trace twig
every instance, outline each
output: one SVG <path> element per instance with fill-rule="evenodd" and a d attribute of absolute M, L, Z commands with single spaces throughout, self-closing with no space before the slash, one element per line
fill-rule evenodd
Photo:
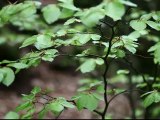
<path fill-rule="evenodd" d="M 105 117 L 108 107 L 107 91 L 108 81 L 106 79 L 107 74 L 109 67 L 108 63 L 107 58 L 110 53 L 112 45 L 112 41 L 115 35 L 114 27 L 116 26 L 110 26 L 109 24 L 109 27 L 111 27 L 112 32 L 111 36 L 109 40 L 109 46 L 106 54 L 103 60 L 104 60 L 105 66 L 105 70 L 103 74 L 104 88 L 104 96 L 105 106 L 104 110 L 102 114 L 102 119 L 105 119 Z"/>

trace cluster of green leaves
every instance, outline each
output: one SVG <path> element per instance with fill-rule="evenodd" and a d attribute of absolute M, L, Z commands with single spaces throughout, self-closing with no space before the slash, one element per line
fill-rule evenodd
<path fill-rule="evenodd" d="M 31 92 L 31 93 L 27 95 L 23 94 L 23 98 L 22 96 L 23 101 L 20 105 L 16 107 L 15 111 L 12 111 L 7 114 L 6 114 L 5 118 L 8 119 L 12 118 L 17 119 L 30 119 L 35 117 L 36 115 L 41 119 L 49 112 L 53 113 L 56 116 L 66 108 L 72 108 L 76 107 L 71 103 L 69 102 L 64 98 L 62 97 L 50 99 L 49 98 L 45 98 L 46 101 L 43 103 L 39 102 L 41 101 L 37 98 L 39 98 L 43 99 L 47 93 L 43 91 L 42 92 L 40 87 L 35 87 Z M 42 104 L 44 104 L 43 105 L 40 111 L 37 112 L 36 109 L 36 104 Z M 18 112 L 22 112 L 23 110 L 23 114 L 18 114 Z"/>
<path fill-rule="evenodd" d="M 93 92 L 90 91 L 93 87 L 96 87 L 102 83 L 96 80 L 95 81 L 93 84 L 91 81 L 93 79 L 88 79 L 88 82 L 85 81 L 87 80 L 81 80 L 81 83 L 86 84 L 88 84 L 87 85 L 89 89 L 84 90 L 86 91 L 82 90 L 76 95 L 71 98 L 71 100 L 66 100 L 66 99 L 62 97 L 54 98 L 50 96 L 49 96 L 47 91 L 42 91 L 40 87 L 36 87 L 32 90 L 30 94 L 27 95 L 23 94 L 22 100 L 24 101 L 18 106 L 17 106 L 15 110 L 10 112 L 6 114 L 5 118 L 8 119 L 12 118 L 17 119 L 30 119 L 35 117 L 36 116 L 41 119 L 45 117 L 49 111 L 50 112 L 53 113 L 54 116 L 58 116 L 61 112 L 68 108 L 72 108 L 72 110 L 76 106 L 78 110 L 87 109 L 91 111 L 95 110 L 97 108 L 100 101 L 101 100 L 103 100 L 103 98 L 100 94 Z M 37 113 L 36 104 L 41 105 L 43 105 Z M 43 101 L 39 99 L 44 99 L 44 101 Z M 87 91 L 85 90 L 89 90 Z"/>
<path fill-rule="evenodd" d="M 154 12 L 142 15 L 138 20 L 133 20 L 130 22 L 130 26 L 135 30 L 136 34 L 142 34 L 146 33 L 144 34 L 148 33 L 147 30 L 147 26 L 157 31 L 160 31 L 160 27 L 159 20 L 160 20 L 159 16 L 159 12 L 157 11 L 158 12 Z M 160 50 L 160 44 L 158 40 L 157 43 L 148 50 L 148 52 L 151 52 L 154 56 L 154 62 L 159 64 L 160 60 L 159 54 L 160 55 L 158 51 Z"/>
<path fill-rule="evenodd" d="M 22 3 L 13 4 L 3 7 L 0 11 L 0 27 L 4 27 L 5 25 L 10 24 L 19 28 L 19 30 L 34 30 L 38 32 L 38 34 L 27 37 L 27 35 L 18 36 L 24 41 L 20 47 L 21 49 L 25 47 L 34 46 L 33 51 L 28 53 L 16 61 L 12 61 L 4 60 L 0 62 L 0 72 L 0 82 L 7 86 L 11 85 L 13 83 L 16 73 L 23 69 L 27 69 L 33 66 L 38 66 L 41 61 L 53 62 L 57 56 L 66 55 L 66 54 L 60 52 L 59 48 L 64 47 L 73 46 L 78 47 L 90 45 L 90 47 L 86 49 L 81 49 L 80 52 L 73 55 L 72 56 L 80 58 L 80 63 L 81 63 L 77 69 L 84 73 L 88 73 L 94 71 L 98 65 L 104 66 L 105 60 L 104 58 L 110 47 L 110 39 L 105 35 L 96 34 L 92 27 L 98 25 L 100 20 L 105 18 L 106 16 L 111 18 L 114 22 L 122 19 L 126 10 L 126 6 L 132 7 L 136 7 L 137 5 L 129 1 L 123 0 L 104 0 L 97 6 L 85 9 L 81 9 L 76 7 L 73 0 L 58 0 L 58 4 L 50 4 L 42 7 L 40 2 L 32 1 L 26 1 Z M 43 118 L 49 111 L 56 115 L 60 114 L 65 108 L 73 108 L 76 106 L 78 110 L 85 109 L 92 111 L 96 110 L 100 100 L 104 99 L 101 95 L 104 91 L 103 85 L 102 81 L 93 79 L 85 79 L 80 81 L 82 87 L 78 88 L 78 93 L 69 100 L 62 97 L 50 99 L 44 105 L 42 111 L 38 112 L 39 118 Z M 135 54 L 139 46 L 138 39 L 145 36 L 150 33 L 150 30 L 160 31 L 160 25 L 159 23 L 160 17 L 160 12 L 153 12 L 144 14 L 138 18 L 131 20 L 129 25 L 134 31 L 127 35 L 114 35 L 111 44 L 111 50 L 108 57 L 116 59 L 122 59 L 126 57 L 126 53 Z M 34 105 L 37 99 L 37 95 L 41 94 L 41 89 L 36 87 L 31 92 L 31 94 L 23 96 L 24 103 L 17 107 L 15 112 L 9 112 L 6 116 L 6 118 L 34 118 L 34 114 L 36 113 L 36 109 Z M 128 76 L 131 71 L 125 69 L 117 71 L 117 76 L 110 78 L 109 83 L 114 84 L 118 82 L 125 83 L 129 80 Z M 144 100 L 144 106 L 147 107 L 154 103 L 160 102 L 159 97 L 159 91 L 151 91 Z M 159 40 L 155 39 L 156 44 L 148 50 L 154 57 L 155 64 L 160 63 L 160 45 Z M 138 88 L 143 88 L 147 87 L 147 83 L 145 83 L 142 76 L 132 76 L 131 78 Z M 108 94 L 118 94 L 125 91 L 123 89 L 112 89 L 106 92 Z M 6 41 L 6 34 L 0 38 L 0 44 Z M 25 111 L 26 114 L 19 116 L 16 112 L 20 111 Z M 160 88 L 158 83 L 154 83 L 152 86 L 156 89 Z M 151 77 L 154 80 L 153 76 L 144 76 L 148 81 Z M 65 23 L 59 23 L 61 19 Z M 36 14 L 39 8 L 40 13 Z"/>
<path fill-rule="evenodd" d="M 156 91 L 153 91 L 146 93 L 143 95 L 142 96 L 142 97 L 146 95 L 148 96 L 144 99 L 144 106 L 147 107 L 154 103 L 156 103 L 160 102 L 160 93 L 159 92 L 155 90 Z"/>

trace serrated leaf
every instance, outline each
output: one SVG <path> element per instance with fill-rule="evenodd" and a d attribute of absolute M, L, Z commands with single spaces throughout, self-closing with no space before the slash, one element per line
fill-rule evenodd
<path fill-rule="evenodd" d="M 96 66 L 96 64 L 94 59 L 89 59 L 85 61 L 78 69 L 80 69 L 81 72 L 84 73 L 90 72 L 94 70 Z"/>
<path fill-rule="evenodd" d="M 84 13 L 83 11 L 80 17 L 82 22 L 82 23 L 88 27 L 93 27 L 97 25 L 100 19 L 104 18 L 105 14 L 105 11 L 104 10 L 100 8 L 98 9 L 93 8 L 89 10 L 86 10 Z"/>
<path fill-rule="evenodd" d="M 147 21 L 146 23 L 152 28 L 158 31 L 160 30 L 160 24 L 152 21 Z"/>
<path fill-rule="evenodd" d="M 15 75 L 12 69 L 7 67 L 5 67 L 1 69 L 5 72 L 5 74 L 4 78 L 2 82 L 2 83 L 7 86 L 11 85 L 13 82 L 15 78 Z"/>
<path fill-rule="evenodd" d="M 63 36 L 67 34 L 67 31 L 62 29 L 62 30 L 57 31 L 57 36 Z"/>
<path fill-rule="evenodd" d="M 68 108 L 72 108 L 76 107 L 72 104 L 66 101 L 62 102 L 61 105 L 63 105 L 63 106 Z"/>
<path fill-rule="evenodd" d="M 91 38 L 94 40 L 100 40 L 101 36 L 96 34 L 91 34 Z"/>
<path fill-rule="evenodd" d="M 136 54 L 136 48 L 138 47 L 138 43 L 136 41 L 138 40 L 129 36 L 122 36 L 123 43 L 125 48 L 129 51 L 134 54 L 135 52 Z"/>
<path fill-rule="evenodd" d="M 52 111 L 56 113 L 57 113 L 61 112 L 64 108 L 63 105 L 62 105 L 56 101 L 48 105 L 48 108 Z"/>
<path fill-rule="evenodd" d="M 160 93 L 159 92 L 155 92 L 154 96 L 155 98 L 155 103 L 156 103 L 160 102 Z"/>
<path fill-rule="evenodd" d="M 53 46 L 53 41 L 51 40 L 51 36 L 47 35 L 42 35 L 44 34 L 40 35 L 37 37 L 37 40 L 35 44 L 35 47 L 39 50 L 47 48 Z"/>
<path fill-rule="evenodd" d="M 8 64 L 7 66 L 16 68 L 17 69 L 23 69 L 28 67 L 28 65 L 24 63 L 10 63 L 12 64 Z"/>
<path fill-rule="evenodd" d="M 16 107 L 16 112 L 18 112 L 26 109 L 30 107 L 31 106 L 32 106 L 31 102 L 26 102 L 24 103 L 23 103 L 20 105 Z"/>
<path fill-rule="evenodd" d="M 153 104 L 155 100 L 154 93 L 152 93 L 148 95 L 145 99 L 143 103 L 144 107 L 146 107 L 146 108 L 152 104 L 152 102 Z"/>
<path fill-rule="evenodd" d="M 152 52 L 154 56 L 154 61 L 155 63 L 159 63 L 160 65 L 160 51 L 159 53 L 160 49 L 160 42 L 157 43 L 151 47 L 148 51 L 148 52 Z"/>
<path fill-rule="evenodd" d="M 78 41 L 82 44 L 84 44 L 88 42 L 91 38 L 90 34 L 85 34 L 83 35 L 79 35 L 79 37 Z"/>
<path fill-rule="evenodd" d="M 105 7 L 106 15 L 110 17 L 115 21 L 120 20 L 124 14 L 125 12 L 125 8 L 123 4 L 117 1 L 111 1 L 107 4 L 106 5 Z"/>
<path fill-rule="evenodd" d="M 143 20 L 147 20 L 151 19 L 152 15 L 152 13 L 148 13 L 150 14 L 146 14 L 142 15 L 140 19 Z"/>
<path fill-rule="evenodd" d="M 97 99 L 91 94 L 84 94 L 77 100 L 76 105 L 77 103 L 77 108 L 80 110 L 84 108 L 86 108 L 91 111 L 95 110 L 97 108 L 98 104 L 98 99 Z"/>
<path fill-rule="evenodd" d="M 119 50 L 119 48 L 116 53 L 117 57 L 121 58 L 125 57 L 125 52 L 123 50 Z"/>
<path fill-rule="evenodd" d="M 96 64 L 101 65 L 105 64 L 104 63 L 104 60 L 102 58 L 99 58 L 95 59 Z"/>
<path fill-rule="evenodd" d="M 26 47 L 35 43 L 37 39 L 37 35 L 33 36 L 25 40 L 20 48 Z"/>
<path fill-rule="evenodd" d="M 60 19 L 65 19 L 73 16 L 74 12 L 74 11 L 69 9 L 63 8 L 61 12 Z"/>
<path fill-rule="evenodd" d="M 64 0 L 58 0 L 63 3 L 58 4 L 62 7 L 73 11 L 78 11 L 80 9 L 76 7 L 75 8 L 73 1 L 74 0 L 66 0 L 68 1 Z"/>
<path fill-rule="evenodd" d="M 94 97 L 98 99 L 99 100 L 100 100 L 104 101 L 104 97 L 101 95 L 96 93 L 92 93 Z"/>
<path fill-rule="evenodd" d="M 133 20 L 130 22 L 130 26 L 135 30 L 139 31 L 143 30 L 147 27 L 145 22 L 140 20 Z"/>
<path fill-rule="evenodd" d="M 69 25 L 76 22 L 80 22 L 81 21 L 75 18 L 72 18 L 68 20 L 63 24 L 65 25 Z"/>
<path fill-rule="evenodd" d="M 47 6 L 42 9 L 43 16 L 47 23 L 50 24 L 58 20 L 59 17 L 61 13 L 59 8 L 55 5 L 53 4 L 51 4 Z"/>

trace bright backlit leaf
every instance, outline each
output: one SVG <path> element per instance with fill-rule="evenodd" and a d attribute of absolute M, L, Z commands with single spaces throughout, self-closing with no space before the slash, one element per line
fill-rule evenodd
<path fill-rule="evenodd" d="M 130 22 L 130 26 L 135 30 L 139 31 L 143 30 L 147 27 L 145 22 L 140 20 L 133 20 Z"/>

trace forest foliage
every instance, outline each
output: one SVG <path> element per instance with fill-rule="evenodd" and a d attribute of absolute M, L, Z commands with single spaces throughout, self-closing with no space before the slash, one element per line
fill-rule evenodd
<path fill-rule="evenodd" d="M 14 110 L 8 113 L 4 118 L 19 118 L 24 119 L 29 118 L 31 119 L 35 117 L 42 118 L 50 111 L 57 117 L 62 113 L 64 109 L 68 109 L 77 108 L 78 110 L 87 109 L 98 114 L 103 119 L 107 118 L 107 110 L 111 101 L 117 96 L 126 93 L 130 93 L 135 91 L 139 93 L 141 104 L 136 108 L 136 111 L 140 110 L 144 116 L 146 111 L 149 111 L 151 117 L 155 118 L 159 116 L 160 110 L 156 105 L 159 105 L 160 101 L 160 80 L 158 70 L 160 63 L 160 42 L 159 37 L 157 34 L 160 30 L 160 11 L 150 11 L 150 12 L 139 9 L 138 5 L 130 1 L 124 0 L 103 0 L 101 3 L 89 8 L 80 8 L 75 6 L 73 0 L 58 0 L 59 3 L 42 6 L 40 2 L 36 1 L 28 1 L 7 5 L 1 8 L 0 13 L 0 25 L 1 29 L 0 36 L 0 45 L 11 44 L 18 45 L 20 50 L 27 47 L 32 49 L 28 53 L 16 60 L 4 60 L 0 61 L 0 83 L 8 87 L 14 82 L 17 73 L 24 69 L 28 69 L 32 67 L 37 67 L 42 61 L 53 62 L 59 56 L 75 58 L 73 59 L 78 62 L 76 71 L 79 71 L 83 74 L 91 73 L 94 71 L 102 71 L 101 76 L 95 77 L 88 77 L 80 80 L 81 86 L 77 91 L 77 94 L 69 100 L 63 97 L 53 98 L 52 96 L 48 96 L 49 91 L 43 90 L 37 86 L 27 95 L 22 95 L 23 102 Z M 151 42 L 150 47 L 146 52 L 151 56 L 156 67 L 154 74 L 144 74 L 139 72 L 128 58 L 128 56 L 132 56 L 137 55 L 137 51 L 141 49 L 146 44 L 141 44 L 140 39 L 144 39 Z M 126 68 L 118 68 L 116 73 L 113 77 L 108 77 L 109 66 L 111 66 L 113 60 L 120 61 L 125 61 L 126 64 L 130 66 L 130 69 Z M 115 84 L 117 83 L 129 83 L 134 87 L 130 89 L 120 88 L 107 89 L 109 84 Z M 8 28 L 9 25 L 16 27 L 20 31 L 35 31 L 36 34 L 28 35 L 30 34 L 18 34 Z M 40 104 L 38 97 L 42 98 L 45 96 L 47 100 L 43 105 L 42 109 L 38 112 L 35 107 L 35 102 Z M 75 49 L 80 48 L 85 46 L 85 48 L 73 51 L 69 53 L 59 50 L 64 47 L 75 47 Z M 104 108 L 97 107 L 102 100 L 105 103 Z M 108 99 L 108 95 L 113 95 L 112 99 Z M 137 117 L 134 112 L 132 117 Z M 126 30 L 122 31 L 124 29 L 128 29 Z"/>

